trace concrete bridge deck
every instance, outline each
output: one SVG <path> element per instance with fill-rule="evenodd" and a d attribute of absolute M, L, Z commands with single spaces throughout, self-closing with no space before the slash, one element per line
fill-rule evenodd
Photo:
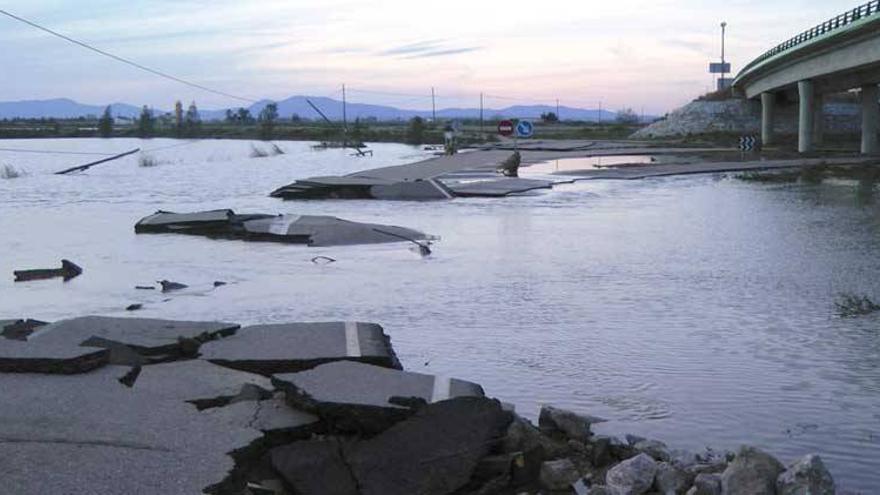
<path fill-rule="evenodd" d="M 880 107 L 878 103 L 878 84 L 880 80 L 880 0 L 872 0 L 808 30 L 773 48 L 745 67 L 734 81 L 734 87 L 748 98 L 760 98 L 762 105 L 762 137 L 764 144 L 774 144 L 774 109 L 779 100 L 793 98 L 799 102 L 799 128 L 798 151 L 811 152 L 816 142 L 821 140 L 821 119 L 816 116 L 821 112 L 823 95 L 855 89 L 861 89 L 862 111 L 862 153 L 873 154 L 880 152 L 878 137 L 880 130 Z"/>

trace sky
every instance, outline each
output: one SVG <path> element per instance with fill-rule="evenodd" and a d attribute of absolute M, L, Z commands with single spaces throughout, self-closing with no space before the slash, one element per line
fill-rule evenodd
<path fill-rule="evenodd" d="M 726 50 L 734 72 L 775 44 L 861 3 L 836 0 L 545 0 L 541 1 L 453 0 L 430 2 L 412 0 L 61 0 L 0 0 L 0 8 L 138 63 L 244 98 L 280 100 L 297 94 L 340 98 L 343 83 L 349 101 L 422 109 L 430 108 L 433 86 L 438 108 L 479 106 L 480 92 L 487 108 L 536 103 L 616 110 L 627 108 L 658 116 L 713 88 L 714 83 L 707 64 L 720 58 L 720 22 L 728 22 Z M 196 101 L 203 108 L 241 107 L 245 102 L 200 91 L 129 67 L 0 15 L 0 97 L 2 101 L 64 97 L 91 104 L 122 102 L 168 109 L 175 100 Z"/>

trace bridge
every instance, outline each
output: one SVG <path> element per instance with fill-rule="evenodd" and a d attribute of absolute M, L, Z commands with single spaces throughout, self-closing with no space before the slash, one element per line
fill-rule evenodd
<path fill-rule="evenodd" d="M 735 89 L 750 99 L 760 98 L 762 106 L 762 139 L 765 144 L 774 144 L 774 108 L 781 99 L 796 99 L 799 105 L 798 148 L 799 152 L 811 152 L 821 138 L 822 104 L 824 95 L 859 89 L 862 109 L 861 151 L 865 154 L 879 153 L 880 110 L 878 88 L 880 81 L 880 0 L 873 0 L 814 27 L 774 47 L 747 65 L 737 76 L 733 84 Z"/>

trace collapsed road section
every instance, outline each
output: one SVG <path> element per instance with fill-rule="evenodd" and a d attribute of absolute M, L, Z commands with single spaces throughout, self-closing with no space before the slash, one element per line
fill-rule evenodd
<path fill-rule="evenodd" d="M 403 371 L 384 329 L 375 323 L 355 322 L 292 323 L 243 327 L 235 323 L 180 321 L 89 316 L 45 324 L 34 320 L 0 319 L 0 472 L 4 493 L 31 495 L 62 493 L 71 495 L 152 493 L 238 495 L 486 495 L 501 493 L 617 494 L 675 493 L 834 494 L 835 482 L 817 455 L 807 455 L 786 466 L 767 453 L 745 446 L 735 454 L 697 453 L 671 449 L 660 441 L 627 435 L 626 440 L 595 434 L 591 427 L 604 419 L 547 406 L 541 408 L 537 427 L 485 393 L 480 385 L 448 377 Z"/>
<path fill-rule="evenodd" d="M 272 191 L 269 196 L 288 200 L 303 199 L 370 199 L 393 200 L 446 200 L 458 197 L 500 197 L 538 189 L 548 189 L 552 187 L 553 181 L 517 178 L 519 155 L 503 151 L 486 151 L 436 158 L 416 163 L 370 170 L 344 176 L 326 176 L 301 179 Z M 449 173 L 474 167 L 491 173 L 476 180 L 461 181 Z"/>
<path fill-rule="evenodd" d="M 138 221 L 135 227 L 135 233 L 169 233 L 197 235 L 213 238 L 236 239 L 252 241 L 267 241 L 300 244 L 317 247 L 386 243 L 408 241 L 421 244 L 437 238 L 412 229 L 388 225 L 354 222 L 330 216 L 247 214 L 237 214 L 229 209 L 188 213 L 179 213 L 159 211 Z"/>

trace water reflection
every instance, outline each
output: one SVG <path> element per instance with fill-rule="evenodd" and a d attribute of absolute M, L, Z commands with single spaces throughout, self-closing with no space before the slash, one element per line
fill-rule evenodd
<path fill-rule="evenodd" d="M 404 364 L 419 371 L 445 373 L 480 382 L 492 394 L 515 403 L 521 412 L 532 417 L 541 403 L 552 403 L 612 419 L 601 430 L 649 435 L 688 449 L 733 448 L 744 441 L 766 447 L 787 461 L 808 451 L 821 453 L 844 489 L 870 491 L 880 484 L 880 352 L 879 317 L 844 319 L 834 316 L 834 296 L 846 290 L 880 299 L 880 206 L 860 199 L 862 182 L 754 183 L 719 176 L 576 183 L 525 197 L 422 203 L 367 201 L 282 202 L 266 196 L 274 188 L 300 177 L 349 173 L 363 168 L 407 162 L 420 151 L 400 145 L 373 145 L 375 158 L 356 158 L 338 150 L 314 151 L 305 143 L 281 143 L 287 155 L 251 159 L 249 142 L 206 141 L 153 153 L 162 164 L 144 169 L 133 158 L 69 178 L 50 174 L 71 164 L 71 157 L 5 153 L 0 160 L 29 171 L 25 177 L 0 182 L 0 274 L 24 267 L 49 266 L 66 256 L 84 266 L 85 274 L 67 284 L 48 282 L 14 285 L 10 277 L 0 277 L 0 317 L 30 317 L 51 320 L 81 314 L 126 315 L 127 304 L 144 303 L 143 317 L 232 320 L 247 324 L 300 320 L 357 319 L 381 322 L 387 329 Z M 132 228 L 136 220 L 158 209 L 188 211 L 212 208 L 303 214 L 321 214 L 408 226 L 442 236 L 431 257 L 422 260 L 405 245 L 316 248 L 160 235 L 136 236 Z M 13 142 L 18 147 L 74 147 L 86 153 L 172 145 L 164 140 L 57 140 Z M 215 279 L 230 282 L 219 289 L 164 297 L 135 290 L 133 286 L 165 278 L 209 288 Z M 319 266 L 309 260 L 320 254 L 338 262 Z"/>

